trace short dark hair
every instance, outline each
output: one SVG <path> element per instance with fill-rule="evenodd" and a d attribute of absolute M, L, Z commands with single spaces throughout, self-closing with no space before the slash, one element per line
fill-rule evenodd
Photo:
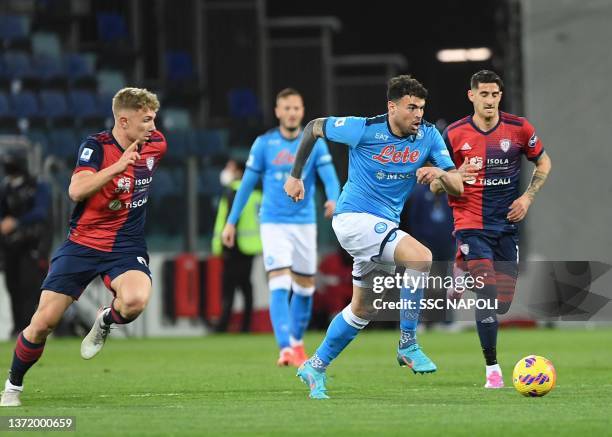
<path fill-rule="evenodd" d="M 481 70 L 472 75 L 470 82 L 471 89 L 477 89 L 480 83 L 495 83 L 499 86 L 500 92 L 503 88 L 503 82 L 499 75 L 492 71 L 488 70 Z"/>
<path fill-rule="evenodd" d="M 292 95 L 296 95 L 302 97 L 300 93 L 300 92 L 293 88 L 288 87 L 290 88 L 286 88 L 282 89 L 277 95 L 276 98 L 277 102 L 279 99 L 287 97 Z"/>
<path fill-rule="evenodd" d="M 396 101 L 407 95 L 425 99 L 427 98 L 428 92 L 426 88 L 417 80 L 408 75 L 401 75 L 390 78 L 387 84 L 387 99 L 390 101 Z"/>

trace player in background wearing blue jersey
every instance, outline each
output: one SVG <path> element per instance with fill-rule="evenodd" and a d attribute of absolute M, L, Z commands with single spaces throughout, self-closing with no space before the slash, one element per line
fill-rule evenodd
<path fill-rule="evenodd" d="M 410 288 L 410 284 L 425 284 L 432 260 L 430 250 L 406 233 L 398 229 L 399 216 L 406 199 L 416 182 L 428 184 L 437 179 L 449 194 L 460 195 L 463 191 L 463 180 L 476 174 L 472 165 L 462 166 L 462 173 L 456 170 L 440 134 L 433 125 L 424 121 L 423 116 L 427 91 L 418 81 L 404 74 L 390 79 L 387 91 L 388 113 L 373 118 L 351 117 L 333 117 L 314 119 L 306 125 L 291 174 L 285 185 L 286 194 L 297 202 L 309 194 L 300 175 L 319 137 L 349 146 L 348 180 L 339 198 L 332 224 L 341 246 L 354 258 L 353 271 L 353 295 L 351 303 L 331 321 L 325 338 L 314 355 L 299 368 L 298 376 L 310 387 L 310 398 L 326 399 L 325 372 L 327 367 L 369 322 L 377 312 L 372 301 L 380 296 L 373 292 L 374 277 L 394 273 L 396 265 L 405 267 L 407 275 L 415 279 L 403 284 L 400 294 L 402 300 L 413 302 L 414 311 L 401 311 L 400 316 L 401 336 L 397 352 L 398 364 L 408 366 L 416 373 L 427 373 L 436 371 L 436 366 L 421 350 L 416 340 L 416 330 L 423 287 Z M 423 166 L 429 162 L 434 166 Z"/>
<path fill-rule="evenodd" d="M 263 180 L 263 197 L 260 216 L 264 263 L 268 276 L 270 295 L 270 316 L 277 343 L 280 350 L 277 365 L 282 366 L 292 365 L 299 367 L 307 358 L 304 348 L 303 337 L 311 316 L 317 262 L 315 192 L 316 173 L 320 177 L 324 185 L 327 200 L 325 204 L 325 216 L 330 219 L 334 211 L 339 192 L 339 182 L 325 140 L 319 140 L 313 143 L 312 159 L 303 165 L 301 174 L 309 191 L 303 203 L 295 204 L 283 193 L 283 184 L 289 175 L 302 134 L 301 124 L 304 114 L 303 99 L 297 90 L 286 88 L 277 95 L 275 113 L 280 126 L 258 137 L 252 146 L 241 185 L 236 195 L 222 235 L 222 242 L 230 248 L 234 245 L 236 234 L 236 224 L 250 194 L 261 176 Z M 289 302 L 290 290 L 293 294 Z"/>

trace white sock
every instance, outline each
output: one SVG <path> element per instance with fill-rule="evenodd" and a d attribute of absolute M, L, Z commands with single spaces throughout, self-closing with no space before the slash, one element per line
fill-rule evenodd
<path fill-rule="evenodd" d="M 290 343 L 291 347 L 295 347 L 304 345 L 303 340 L 298 340 L 291 336 L 290 337 Z"/>
<path fill-rule="evenodd" d="M 499 364 L 489 366 L 488 364 L 486 367 L 486 375 L 489 376 L 492 372 L 497 371 L 501 376 L 502 374 L 502 372 L 500 367 Z"/>
<path fill-rule="evenodd" d="M 22 392 L 23 390 L 23 386 L 18 386 L 11 384 L 8 378 L 5 383 L 5 391 L 17 391 Z"/>

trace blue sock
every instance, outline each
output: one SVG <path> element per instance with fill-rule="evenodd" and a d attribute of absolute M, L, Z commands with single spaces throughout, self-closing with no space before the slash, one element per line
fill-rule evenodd
<path fill-rule="evenodd" d="M 272 324 L 277 343 L 280 349 L 290 346 L 289 335 L 289 289 L 278 289 L 271 290 L 269 311 Z"/>
<path fill-rule="evenodd" d="M 333 359 L 335 359 L 356 336 L 369 322 L 354 315 L 351 310 L 349 305 L 342 312 L 337 314 L 330 324 L 327 331 L 326 336 L 314 355 L 309 360 L 310 364 L 316 369 L 323 372 Z"/>
<path fill-rule="evenodd" d="M 407 269 L 404 275 L 409 277 L 406 282 L 405 280 L 400 291 L 400 298 L 403 303 L 408 302 L 405 307 L 410 309 L 400 310 L 400 328 L 401 334 L 398 348 L 403 349 L 409 347 L 417 343 L 417 329 L 420 313 L 420 304 L 423 297 L 423 287 L 425 284 L 421 282 L 413 282 L 411 277 L 418 281 L 422 281 L 422 278 L 427 279 L 427 273 L 420 272 Z M 414 285 L 420 285 L 419 288 L 414 289 Z M 410 307 L 407 306 L 410 303 Z"/>
<path fill-rule="evenodd" d="M 290 302 L 290 335 L 293 340 L 301 341 L 308 326 L 311 316 L 312 311 L 313 297 L 312 295 L 306 296 L 294 293 Z"/>

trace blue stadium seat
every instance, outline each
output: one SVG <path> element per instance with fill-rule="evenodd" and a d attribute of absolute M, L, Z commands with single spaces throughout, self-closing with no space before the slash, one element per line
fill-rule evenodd
<path fill-rule="evenodd" d="M 260 115 L 259 104 L 258 98 L 253 90 L 249 88 L 236 88 L 229 91 L 228 96 L 229 101 L 230 115 L 232 118 L 239 119 L 257 117 Z"/>
<path fill-rule="evenodd" d="M 13 112 L 16 117 L 32 119 L 41 117 L 39 103 L 34 93 L 30 91 L 23 91 L 19 93 L 11 95 L 11 105 L 13 109 Z"/>
<path fill-rule="evenodd" d="M 124 75 L 121 71 L 115 70 L 99 70 L 96 75 L 98 86 L 98 92 L 105 94 L 110 94 L 114 95 L 118 90 L 125 87 L 127 82 Z"/>
<path fill-rule="evenodd" d="M 227 149 L 229 138 L 229 132 L 224 129 L 197 129 L 194 133 L 194 139 L 191 152 L 199 156 L 207 156 L 223 154 Z"/>
<path fill-rule="evenodd" d="M 198 181 L 198 193 L 209 196 L 215 196 L 219 195 L 223 192 L 223 188 L 221 184 L 219 179 L 219 175 L 222 169 L 217 167 L 207 167 L 201 170 Z"/>
<path fill-rule="evenodd" d="M 102 115 L 99 111 L 97 99 L 95 95 L 89 91 L 79 90 L 71 90 L 68 94 L 68 99 L 74 115 L 75 117 L 80 119 L 95 118 L 102 118 Z"/>
<path fill-rule="evenodd" d="M 26 52 L 18 51 L 8 51 L 4 53 L 4 75 L 11 79 L 25 79 L 34 77 L 35 73 L 32 65 L 30 56 Z"/>
<path fill-rule="evenodd" d="M 27 38 L 30 32 L 30 21 L 27 16 L 19 15 L 12 15 L 8 14 L 6 15 L 0 14 L 0 40 L 8 40 L 23 39 Z"/>
<path fill-rule="evenodd" d="M 60 157 L 70 160 L 74 159 L 75 163 L 76 161 L 77 155 L 80 144 L 79 140 L 72 129 L 54 129 L 49 132 L 49 152 Z"/>
<path fill-rule="evenodd" d="M 184 130 L 180 131 L 169 131 L 164 133 L 168 145 L 167 156 L 170 158 L 176 158 L 179 160 L 183 160 L 189 153 L 192 146 L 193 138 L 192 132 L 189 130 Z"/>
<path fill-rule="evenodd" d="M 7 96 L 4 92 L 0 92 L 0 117 L 4 118 L 5 117 L 10 117 L 13 115 L 11 111 L 9 100 Z"/>
<path fill-rule="evenodd" d="M 95 70 L 96 62 L 95 55 L 91 54 L 73 53 L 67 53 L 64 57 L 64 67 L 70 79 L 77 80 L 86 77 L 93 77 L 95 74 Z"/>
<path fill-rule="evenodd" d="M 186 130 L 192 128 L 189 113 L 187 110 L 180 108 L 164 108 L 163 113 L 163 125 L 164 131 L 177 130 Z"/>
<path fill-rule="evenodd" d="M 36 128 L 28 130 L 27 135 L 28 138 L 32 143 L 40 145 L 42 149 L 43 155 L 47 154 L 49 150 L 49 140 L 47 131 L 44 129 L 37 129 Z"/>
<path fill-rule="evenodd" d="M 54 124 L 61 123 L 65 123 L 72 119 L 71 114 L 65 94 L 61 91 L 49 90 L 42 90 L 39 95 L 41 104 L 41 115 L 51 120 Z"/>
<path fill-rule="evenodd" d="M 40 55 L 48 56 L 57 58 L 61 58 L 61 46 L 59 38 L 57 34 L 46 32 L 36 32 L 31 36 L 32 46 L 32 52 L 35 56 Z"/>
<path fill-rule="evenodd" d="M 44 87 L 54 87 L 65 88 L 68 84 L 68 79 L 64 70 L 64 68 L 60 58 L 44 55 L 40 55 L 33 58 L 33 66 L 39 77 Z"/>
<path fill-rule="evenodd" d="M 193 60 L 190 54 L 184 51 L 171 51 L 166 53 L 165 58 L 166 63 L 167 79 L 174 82 L 177 81 L 179 82 L 193 79 L 195 75 L 194 72 Z"/>
<path fill-rule="evenodd" d="M 124 16 L 118 13 L 112 12 L 100 12 L 96 15 L 98 35 L 99 39 L 106 42 L 115 42 L 119 40 L 127 39 L 129 36 Z"/>

